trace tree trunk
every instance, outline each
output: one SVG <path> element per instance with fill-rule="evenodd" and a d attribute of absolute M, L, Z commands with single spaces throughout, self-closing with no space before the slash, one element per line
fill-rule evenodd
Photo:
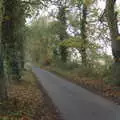
<path fill-rule="evenodd" d="M 7 98 L 7 83 L 6 85 L 7 82 L 5 78 L 4 73 L 3 60 L 3 52 L 5 51 L 2 51 L 2 46 L 0 46 L 0 102 L 6 100 Z"/>
<path fill-rule="evenodd" d="M 67 38 L 66 27 L 66 9 L 65 11 L 66 7 L 63 5 L 62 4 L 59 8 L 59 10 L 58 17 L 57 17 L 60 23 L 61 26 L 60 29 L 61 27 L 59 35 L 60 41 L 62 41 L 66 39 Z M 64 46 L 60 46 L 59 50 L 60 49 L 61 60 L 64 62 L 68 61 L 67 60 L 68 52 L 67 53 L 67 48 Z"/>
<path fill-rule="evenodd" d="M 120 60 L 118 60 L 120 57 L 120 40 L 118 40 L 119 33 L 118 32 L 118 27 L 117 23 L 118 25 L 117 16 L 117 12 L 115 12 L 114 8 L 115 4 L 115 0 L 107 0 L 106 4 L 107 6 L 106 5 L 106 10 L 107 12 L 106 13 L 108 24 L 110 31 L 110 35 L 112 43 L 112 48 L 113 54 L 115 61 L 116 62 Z"/>
<path fill-rule="evenodd" d="M 113 67 L 112 71 L 113 77 L 112 77 L 115 82 L 119 82 L 120 85 L 120 72 L 119 74 L 120 70 L 120 40 L 118 39 L 119 35 L 118 31 L 118 27 L 117 23 L 118 25 L 117 16 L 117 12 L 115 12 L 115 4 L 116 0 L 107 0 L 106 3 L 106 15 L 108 23 L 108 24 L 110 31 L 110 35 L 112 43 L 112 51 L 114 59 L 114 63 L 112 69 Z"/>
<path fill-rule="evenodd" d="M 84 3 L 83 6 L 82 14 L 84 15 L 82 15 L 81 26 L 80 31 L 81 29 L 81 37 L 83 41 L 82 45 L 83 45 L 81 49 L 80 50 L 82 60 L 82 64 L 86 66 L 87 64 L 87 59 L 86 46 L 86 41 L 87 43 L 86 37 L 87 39 L 86 32 L 86 28 L 87 20 L 86 22 L 87 12 L 87 7 Z"/>
<path fill-rule="evenodd" d="M 68 56 L 67 48 L 64 46 L 60 46 L 61 58 L 61 60 L 65 63 L 67 60 L 67 54 Z"/>
<path fill-rule="evenodd" d="M 19 45 L 21 45 L 20 42 L 22 42 L 22 38 L 18 38 L 20 33 L 19 33 L 21 29 L 19 18 L 21 20 L 20 16 L 18 15 L 21 15 L 19 8 L 20 7 L 19 4 L 20 4 L 18 0 L 4 0 L 3 2 L 3 6 L 4 10 L 3 13 L 2 30 L 2 39 L 1 43 L 3 44 L 4 52 L 5 53 L 4 56 L 4 62 L 5 60 L 7 64 L 6 66 L 10 69 L 7 69 L 9 74 L 12 78 L 19 79 L 20 77 L 20 70 L 21 72 L 20 65 L 20 61 L 21 59 L 20 54 L 21 54 L 19 49 L 23 47 Z M 18 30 L 19 28 L 19 32 Z M 19 40 L 21 39 L 21 41 Z"/>
<path fill-rule="evenodd" d="M 6 79 L 2 76 L 0 76 L 0 102 L 6 100 L 7 100 L 7 86 Z"/>

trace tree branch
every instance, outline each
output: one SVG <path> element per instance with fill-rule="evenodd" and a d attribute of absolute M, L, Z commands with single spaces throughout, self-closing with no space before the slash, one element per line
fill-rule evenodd
<path fill-rule="evenodd" d="M 42 5 L 46 7 L 48 5 L 46 5 L 41 1 L 36 2 L 38 1 L 35 2 L 31 2 L 31 0 L 27 1 L 22 1 L 22 3 L 27 4 L 38 6 L 38 5 Z"/>

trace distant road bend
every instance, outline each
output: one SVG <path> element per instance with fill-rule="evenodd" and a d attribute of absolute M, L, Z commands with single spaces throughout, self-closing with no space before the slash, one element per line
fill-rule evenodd
<path fill-rule="evenodd" d="M 53 102 L 60 111 L 62 116 L 64 120 L 120 120 L 120 106 L 116 105 L 113 103 L 99 96 L 94 94 L 89 91 L 63 79 L 47 71 L 41 69 L 37 67 L 35 67 L 34 66 L 33 71 L 36 75 L 40 83 L 44 88 L 47 92 L 50 98 L 51 98 Z"/>

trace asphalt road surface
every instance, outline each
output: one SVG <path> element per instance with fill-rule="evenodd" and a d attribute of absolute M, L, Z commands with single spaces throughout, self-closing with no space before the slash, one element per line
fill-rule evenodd
<path fill-rule="evenodd" d="M 52 100 L 53 102 L 59 110 L 63 119 L 66 120 L 120 120 L 120 106 L 116 105 L 113 103 L 85 89 L 66 80 L 55 75 L 54 74 L 36 67 L 35 68 L 34 66 L 33 71 L 36 75 L 40 83 L 44 88 L 47 92 L 49 96 Z"/>

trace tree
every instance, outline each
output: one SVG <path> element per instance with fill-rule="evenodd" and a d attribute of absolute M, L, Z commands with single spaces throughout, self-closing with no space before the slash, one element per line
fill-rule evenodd
<path fill-rule="evenodd" d="M 66 29 L 67 29 L 66 24 L 66 6 L 65 5 L 61 3 L 59 6 L 59 10 L 57 18 L 60 24 L 60 29 L 61 27 L 59 34 L 58 33 L 60 41 L 62 41 L 66 39 L 67 38 L 67 34 Z M 60 46 L 60 48 L 61 60 L 64 62 L 68 61 L 67 60 L 67 56 L 68 52 L 67 54 L 67 48 L 64 46 Z"/>
<path fill-rule="evenodd" d="M 2 45 L 0 45 L 0 101 L 2 101 L 6 99 L 7 99 L 7 91 L 6 87 L 7 89 L 6 83 L 7 81 L 4 76 L 4 72 L 3 61 L 3 56 L 2 49 Z"/>
<path fill-rule="evenodd" d="M 55 25 L 53 25 L 57 22 L 49 22 L 49 18 L 47 17 L 40 17 L 40 18 L 32 22 L 33 23 L 29 26 L 28 27 L 27 33 L 26 46 L 25 45 L 26 51 L 26 58 L 29 54 L 30 56 L 30 57 L 26 59 L 28 60 L 32 58 L 32 60 L 31 61 L 36 64 L 42 64 L 40 65 L 47 64 L 48 61 L 50 64 L 52 57 L 53 59 L 53 52 L 56 47 L 58 47 L 57 43 L 58 41 L 56 36 L 57 34 L 56 35 Z"/>
<path fill-rule="evenodd" d="M 106 10 L 105 8 L 106 12 L 106 15 L 107 19 L 110 32 L 110 34 L 112 45 L 112 52 L 114 57 L 113 72 L 112 70 L 113 76 L 113 80 L 118 81 L 120 84 L 119 80 L 120 81 L 119 77 L 120 65 L 120 38 L 119 38 L 120 36 L 118 30 L 118 23 L 117 16 L 117 12 L 115 12 L 115 6 L 116 0 L 106 0 Z"/>
<path fill-rule="evenodd" d="M 85 65 L 86 67 L 87 62 L 87 58 L 86 47 L 85 47 L 87 42 L 86 38 L 87 38 L 86 32 L 86 28 L 87 20 L 86 22 L 87 14 L 87 8 L 86 4 L 83 3 L 82 14 L 81 26 L 80 31 L 81 29 L 81 39 L 83 39 L 83 45 L 80 49 L 81 56 L 83 65 Z"/>
<path fill-rule="evenodd" d="M 8 1 L 10 0 L 4 0 L 3 3 L 3 9 L 4 9 L 3 13 L 2 28 L 1 32 L 2 36 L 1 43 L 3 45 L 4 55 L 3 59 L 4 61 L 4 65 L 5 63 L 8 68 L 7 70 L 7 74 L 14 76 L 15 76 L 16 79 L 19 79 L 20 77 L 20 62 L 18 61 L 22 60 L 20 58 L 20 54 L 22 54 L 20 50 L 22 50 L 23 43 L 21 32 L 21 27 L 26 23 L 22 21 L 24 12 L 21 8 L 22 7 L 20 1 L 18 0 L 14 0 Z M 20 23 L 23 22 L 23 24 Z"/>
<path fill-rule="evenodd" d="M 25 24 L 26 21 L 25 20 L 26 17 L 30 16 L 30 12 L 31 12 L 30 8 L 34 6 L 34 8 L 38 7 L 41 3 L 41 2 L 36 0 L 31 2 L 31 1 L 14 0 L 8 1 L 10 0 L 3 0 L 3 12 L 2 29 L 1 31 L 2 35 L 2 39 L 1 43 L 3 44 L 4 54 L 4 62 L 8 68 L 7 70 L 7 74 L 10 76 L 14 76 L 15 78 L 15 79 L 19 80 L 21 77 L 21 72 L 24 66 L 24 48 Z"/>
<path fill-rule="evenodd" d="M 13 0 L 2 0 L 1 2 L 2 10 L 2 14 L 1 19 L 2 17 L 1 28 L 1 36 L 0 55 L 0 76 L 0 100 L 4 100 L 7 96 L 6 91 L 7 84 L 6 86 L 8 76 L 10 76 L 13 78 L 11 79 L 19 80 L 21 77 L 21 72 L 24 65 L 24 49 L 23 43 L 24 37 L 25 18 L 30 14 L 28 14 L 30 11 L 30 5 L 35 5 L 39 6 L 42 2 L 36 0 L 32 2 L 31 1 Z"/>

